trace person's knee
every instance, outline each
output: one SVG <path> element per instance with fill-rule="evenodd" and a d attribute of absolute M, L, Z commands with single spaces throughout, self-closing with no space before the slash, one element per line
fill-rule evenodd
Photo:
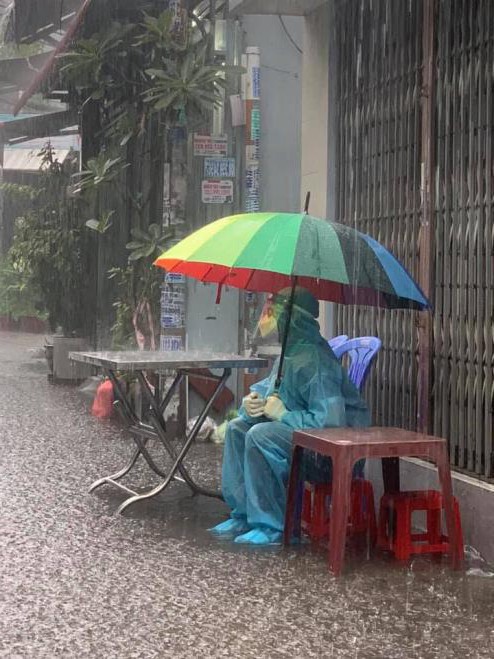
<path fill-rule="evenodd" d="M 239 432 L 243 430 L 246 425 L 245 421 L 239 417 L 236 418 L 228 422 L 227 428 L 227 432 Z"/>
<path fill-rule="evenodd" d="M 245 436 L 245 442 L 246 450 L 253 449 L 264 449 L 274 441 L 274 430 L 272 422 L 266 422 L 257 424 L 249 429 Z"/>
<path fill-rule="evenodd" d="M 225 443 L 236 443 L 245 441 L 245 437 L 249 429 L 248 424 L 243 420 L 237 417 L 228 423 L 225 435 Z"/>

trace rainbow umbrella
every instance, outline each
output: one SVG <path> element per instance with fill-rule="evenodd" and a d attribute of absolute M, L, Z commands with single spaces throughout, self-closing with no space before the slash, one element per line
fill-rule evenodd
<path fill-rule="evenodd" d="M 231 286 L 252 291 L 276 292 L 292 285 L 297 277 L 297 284 L 309 290 L 320 299 L 346 304 L 359 304 L 389 308 L 428 309 L 430 304 L 412 277 L 388 250 L 369 236 L 342 224 L 323 220 L 301 213 L 250 213 L 226 217 L 213 222 L 198 230 L 162 254 L 154 263 L 169 272 L 181 273 L 205 282 Z"/>
<path fill-rule="evenodd" d="M 369 236 L 342 224 L 313 217 L 305 213 L 250 213 L 230 216 L 215 221 L 196 231 L 162 254 L 154 263 L 168 272 L 180 273 L 205 282 L 219 284 L 218 295 L 224 285 L 252 291 L 276 292 L 292 286 L 291 306 L 295 285 L 302 286 L 312 292 L 317 298 L 344 304 L 359 304 L 387 308 L 430 309 L 430 304 L 415 281 L 395 257 L 384 247 Z M 287 336 L 284 335 L 280 363 L 280 375 Z"/>

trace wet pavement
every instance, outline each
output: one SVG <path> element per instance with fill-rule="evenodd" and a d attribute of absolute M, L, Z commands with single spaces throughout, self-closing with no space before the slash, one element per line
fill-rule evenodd
<path fill-rule="evenodd" d="M 92 481 L 124 464 L 133 444 L 117 424 L 95 420 L 75 387 L 49 385 L 44 360 L 35 358 L 30 349 L 43 344 L 43 337 L 0 333 L 0 357 L 2 368 L 0 383 L 1 481 L 0 656 L 11 658 L 210 658 L 346 657 L 358 659 L 494 657 L 494 580 L 450 572 L 448 566 L 421 558 L 402 566 L 382 556 L 354 555 L 347 563 L 345 575 L 336 581 L 327 571 L 324 552 L 305 546 L 288 550 L 274 548 L 251 550 L 213 539 L 205 530 L 225 517 L 225 506 L 217 500 L 190 496 L 186 486 L 177 484 L 153 502 L 136 506 L 124 516 L 114 515 L 123 495 L 106 487 L 89 496 L 86 489 Z M 208 486 L 219 485 L 221 446 L 197 444 L 189 465 L 196 478 Z M 142 483 L 154 481 L 144 467 L 139 473 Z"/>

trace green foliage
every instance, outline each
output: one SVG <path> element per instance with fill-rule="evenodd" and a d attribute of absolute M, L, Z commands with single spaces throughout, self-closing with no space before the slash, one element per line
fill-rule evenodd
<path fill-rule="evenodd" d="M 115 281 L 118 293 L 117 299 L 113 304 L 115 312 L 115 321 L 111 329 L 113 345 L 116 349 L 126 348 L 135 343 L 134 336 L 133 316 L 140 303 L 144 301 L 149 302 L 155 323 L 159 318 L 160 312 L 159 304 L 162 275 L 158 268 L 153 268 L 148 259 L 142 259 L 138 262 L 123 268 L 112 268 L 109 272 L 109 278 Z M 158 327 L 155 331 L 158 335 Z"/>
<path fill-rule="evenodd" d="M 117 348 L 127 347 L 133 342 L 134 334 L 134 328 L 132 322 L 134 312 L 143 301 L 149 302 L 154 320 L 158 319 L 160 314 L 160 290 L 163 279 L 162 272 L 157 268 L 153 267 L 153 262 L 170 244 L 173 239 L 173 233 L 169 231 L 162 231 L 158 225 L 152 223 L 146 231 L 135 227 L 131 232 L 134 239 L 125 246 L 129 250 L 128 265 L 124 268 L 114 268 L 109 271 L 109 277 L 116 282 L 119 297 L 113 305 L 116 313 L 116 319 L 112 329 L 113 344 Z"/>
<path fill-rule="evenodd" d="M 80 294 L 85 284 L 85 271 L 81 257 L 82 246 L 80 229 L 64 227 L 63 216 L 45 210 L 45 214 L 32 211 L 16 219 L 14 242 L 8 254 L 12 267 L 26 285 L 38 296 L 43 308 L 47 311 L 50 324 L 53 330 L 60 325 L 67 334 L 82 333 L 85 325 L 85 310 L 81 308 Z"/>
<path fill-rule="evenodd" d="M 159 205 L 142 199 L 135 191 L 142 179 L 141 164 L 149 158 L 149 131 L 169 150 L 171 129 L 177 126 L 192 127 L 207 121 L 214 106 L 223 101 L 223 92 L 231 76 L 244 72 L 240 67 L 221 66 L 210 63 L 211 41 L 197 17 L 181 35 L 174 33 L 173 14 L 168 10 L 154 13 L 151 8 L 138 22 L 114 23 L 107 29 L 76 42 L 72 50 L 63 56 L 60 84 L 69 89 L 71 103 L 83 111 L 87 102 L 94 112 L 95 137 L 100 147 L 100 155 L 87 161 L 72 188 L 82 207 L 85 203 L 83 226 L 96 234 L 99 240 L 108 239 L 117 221 L 115 210 L 105 207 L 106 191 L 118 185 L 123 197 L 121 207 L 126 209 L 132 226 L 127 267 L 111 268 L 109 275 L 116 285 L 118 298 L 114 305 L 116 317 L 113 333 L 116 345 L 127 345 L 133 333 L 132 315 L 144 300 L 150 303 L 155 317 L 159 317 L 159 290 L 163 274 L 151 264 L 172 238 L 172 233 L 163 230 L 153 214 Z M 162 181 L 153 180 L 149 187 L 153 196 L 162 188 Z M 127 186 L 120 175 L 127 166 L 133 174 L 126 177 Z M 160 167 L 155 167 L 156 175 L 162 171 Z"/>
<path fill-rule="evenodd" d="M 206 39 L 198 45 L 180 54 L 173 60 L 162 60 L 160 68 L 150 68 L 145 71 L 150 79 L 150 87 L 144 92 L 144 99 L 156 111 L 182 113 L 188 121 L 196 122 L 205 119 L 214 106 L 222 103 L 222 90 L 226 87 L 225 73 L 227 69 L 223 66 L 206 64 L 209 43 Z M 230 72 L 232 67 L 227 67 Z"/>
<path fill-rule="evenodd" d="M 100 234 L 104 234 L 112 227 L 111 218 L 115 213 L 114 209 L 107 212 L 102 214 L 99 219 L 91 219 L 85 222 L 86 227 Z"/>
<path fill-rule="evenodd" d="M 8 269 L 17 279 L 19 293 L 24 293 L 34 300 L 37 307 L 47 312 L 52 329 L 61 326 L 66 334 L 84 333 L 92 313 L 81 303 L 82 293 L 86 287 L 86 261 L 88 250 L 84 230 L 81 224 L 79 201 L 68 198 L 66 194 L 71 172 L 58 162 L 54 156 L 51 146 L 47 145 L 42 151 L 43 163 L 39 187 L 28 210 L 16 219 L 13 243 L 8 255 Z"/>
<path fill-rule="evenodd" d="M 63 56 L 64 64 L 61 68 L 62 81 L 78 92 L 82 105 L 90 99 L 104 102 L 104 132 L 107 136 L 118 137 L 122 147 L 139 134 L 151 113 L 158 112 L 166 126 L 204 121 L 214 106 L 222 101 L 222 91 L 226 86 L 226 76 L 245 72 L 241 67 L 223 66 L 208 64 L 208 55 L 211 49 L 211 38 L 195 27 L 199 42 L 189 39 L 189 45 L 176 39 L 173 30 L 173 14 L 168 9 L 155 16 L 144 12 L 142 23 L 126 24 L 114 23 L 104 32 L 76 42 L 74 49 Z M 194 32 L 192 25 L 188 31 Z"/>
<path fill-rule="evenodd" d="M 141 30 L 136 39 L 134 45 L 138 47 L 147 46 L 151 46 L 152 50 L 151 57 L 171 49 L 179 46 L 174 43 L 171 31 L 172 25 L 172 13 L 166 9 L 156 17 L 150 15 L 144 12 L 144 21 L 140 26 Z"/>
<path fill-rule="evenodd" d="M 46 318 L 41 300 L 41 294 L 38 285 L 33 285 L 26 273 L 14 267 L 12 263 L 7 259 L 3 259 L 0 263 L 0 315 L 7 316 L 17 319 L 21 317 L 33 316 L 41 318 Z"/>
<path fill-rule="evenodd" d="M 101 187 L 113 181 L 122 171 L 127 165 L 122 163 L 122 158 L 106 158 L 105 154 L 101 154 L 96 158 L 87 161 L 86 169 L 74 175 L 74 178 L 78 179 L 73 191 L 75 194 L 83 192 L 96 191 Z"/>
<path fill-rule="evenodd" d="M 118 83 L 119 74 L 118 69 L 124 65 L 126 37 L 137 27 L 131 24 L 123 25 L 115 21 L 106 32 L 97 34 L 87 39 L 79 39 L 72 50 L 60 56 L 65 62 L 60 70 L 65 79 L 80 92 L 87 95 L 85 100 L 99 100 L 105 98 L 105 89 Z"/>
<path fill-rule="evenodd" d="M 147 257 L 156 257 L 164 251 L 174 235 L 172 231 L 162 231 L 160 227 L 156 224 L 150 224 L 147 231 L 137 228 L 131 229 L 131 234 L 134 240 L 126 244 L 126 248 L 131 251 L 129 258 L 129 263 Z"/>
<path fill-rule="evenodd" d="M 0 184 L 0 190 L 7 196 L 14 200 L 21 201 L 32 201 L 38 198 L 42 194 L 42 190 L 32 186 L 13 183 L 4 182 Z"/>

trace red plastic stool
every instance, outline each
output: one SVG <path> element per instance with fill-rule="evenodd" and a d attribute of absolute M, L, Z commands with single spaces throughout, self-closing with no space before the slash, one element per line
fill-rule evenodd
<path fill-rule="evenodd" d="M 312 539 L 316 540 L 329 535 L 330 501 L 332 493 L 332 483 L 318 484 L 305 482 L 302 511 L 301 528 Z M 373 489 L 372 484 L 368 481 L 360 478 L 352 480 L 350 499 L 350 515 L 348 520 L 347 535 L 368 534 L 371 545 L 376 543 L 377 529 Z"/>
<path fill-rule="evenodd" d="M 441 527 L 443 504 L 442 494 L 438 491 L 431 490 L 411 491 L 384 494 L 380 501 L 379 524 L 377 543 L 378 548 L 393 552 L 397 560 L 407 560 L 411 554 L 438 553 L 450 553 L 450 545 L 448 536 L 442 534 Z M 458 539 L 458 560 L 463 561 L 463 542 L 459 507 L 457 499 L 453 497 L 454 517 Z M 425 533 L 412 533 L 412 511 L 426 511 L 427 517 L 427 529 Z"/>

